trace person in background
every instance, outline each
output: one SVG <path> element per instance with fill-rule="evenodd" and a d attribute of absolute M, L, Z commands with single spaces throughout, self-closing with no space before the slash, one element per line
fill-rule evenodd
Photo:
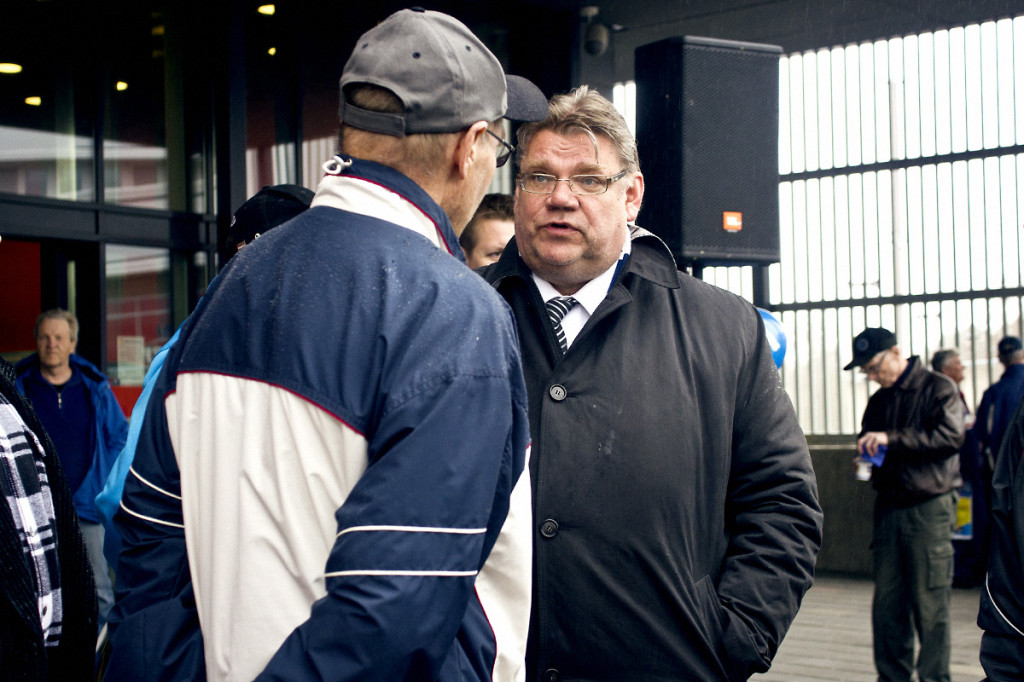
<path fill-rule="evenodd" d="M 963 408 L 965 430 L 973 426 L 974 418 L 972 412 L 960 387 L 965 375 L 965 370 L 961 360 L 959 352 L 955 349 L 943 349 L 934 353 L 931 360 L 931 364 L 933 371 L 943 374 L 951 379 L 957 387 Z"/>
<path fill-rule="evenodd" d="M 97 597 L 90 562 L 79 528 L 78 517 L 67 481 L 52 443 L 29 402 L 15 389 L 15 367 L 0 357 L 0 493 L 4 498 L 0 508 L 0 679 L 35 681 L 57 680 L 80 681 L 95 679 L 93 665 L 96 634 Z"/>
<path fill-rule="evenodd" d="M 1002 376 L 984 392 L 978 407 L 977 419 L 974 429 L 982 448 L 990 474 L 993 469 L 995 455 L 999 452 L 1004 435 L 1013 415 L 1024 396 L 1024 344 L 1020 338 L 1013 336 L 1005 336 L 997 346 L 998 358 L 1004 369 Z"/>
<path fill-rule="evenodd" d="M 230 222 L 227 244 L 238 252 L 263 234 L 291 219 L 309 207 L 314 195 L 313 191 L 303 186 L 292 184 L 265 185 L 237 209 Z"/>
<path fill-rule="evenodd" d="M 963 408 L 956 385 L 946 376 L 929 370 L 918 356 L 905 357 L 894 334 L 885 328 L 871 326 L 853 339 L 853 358 L 843 369 L 858 369 L 881 387 L 868 400 L 857 442 L 858 452 L 882 462 L 872 468 L 871 482 L 876 492 L 872 539 L 874 591 L 872 617 L 874 659 L 879 682 L 910 682 L 916 669 L 918 682 L 948 682 L 950 678 L 950 607 L 954 559 L 952 536 L 956 521 L 956 491 L 961 485 L 958 453 L 964 439 Z M 916 665 L 914 658 L 915 631 L 920 645 Z"/>
<path fill-rule="evenodd" d="M 396 12 L 359 38 L 341 76 L 339 155 L 328 161 L 311 208 L 245 247 L 215 280 L 183 328 L 155 383 L 115 523 L 123 541 L 107 675 L 117 679 L 505 680 L 521 676 L 529 607 L 529 490 L 526 400 L 512 314 L 485 282 L 467 273 L 455 233 L 469 220 L 511 147 L 498 136 L 503 117 L 523 121 L 544 115 L 546 99 L 530 81 L 505 75 L 496 57 L 462 23 L 447 15 L 417 8 Z"/>
<path fill-rule="evenodd" d="M 966 373 L 957 349 L 942 349 L 932 354 L 931 365 L 933 370 L 950 378 L 957 386 L 962 407 L 965 436 L 959 455 L 962 484 L 959 490 L 957 532 L 954 538 L 955 560 L 953 587 L 975 587 L 983 582 L 988 551 L 987 546 L 990 500 L 986 490 L 990 483 L 990 473 L 986 476 L 977 439 L 972 428 L 974 424 L 974 415 L 960 387 Z M 964 511 L 971 535 L 965 538 L 966 530 L 960 527 L 960 511 Z"/>
<path fill-rule="evenodd" d="M 126 440 L 128 423 L 104 374 L 92 363 L 75 353 L 80 323 L 70 311 L 57 308 L 43 312 L 37 319 L 35 329 L 37 351 L 16 364 L 16 387 L 28 398 L 55 447 L 71 489 L 94 576 L 99 605 L 98 626 L 102 629 L 114 600 L 111 575 L 103 550 L 104 530 L 95 500 Z"/>
<path fill-rule="evenodd" d="M 784 393 L 761 315 L 750 303 L 680 272 L 663 241 L 634 224 L 645 189 L 634 140 L 623 118 L 606 98 L 584 86 L 551 100 L 547 119 L 519 128 L 520 169 L 515 196 L 515 237 L 497 263 L 479 271 L 510 304 L 516 319 L 527 383 L 532 444 L 530 465 L 534 488 L 534 595 L 526 674 L 530 680 L 741 680 L 767 670 L 811 583 L 823 521 L 807 444 L 788 396 Z"/>
<path fill-rule="evenodd" d="M 463 230 L 459 237 L 459 242 L 466 258 L 467 265 L 473 270 L 497 261 L 506 245 L 514 235 L 513 212 L 513 199 L 510 195 L 500 194 L 486 194 L 475 214 Z"/>

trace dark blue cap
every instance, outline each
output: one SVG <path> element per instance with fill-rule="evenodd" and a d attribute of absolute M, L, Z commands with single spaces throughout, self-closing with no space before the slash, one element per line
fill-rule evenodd
<path fill-rule="evenodd" d="M 867 328 L 855 337 L 853 341 L 853 360 L 845 366 L 844 371 L 863 366 L 879 353 L 888 350 L 897 344 L 896 336 L 890 330 L 880 328 Z"/>
<path fill-rule="evenodd" d="M 998 353 L 1000 357 L 1007 356 L 1024 349 L 1024 344 L 1020 338 L 1013 336 L 1007 336 L 1000 341 L 998 345 Z"/>

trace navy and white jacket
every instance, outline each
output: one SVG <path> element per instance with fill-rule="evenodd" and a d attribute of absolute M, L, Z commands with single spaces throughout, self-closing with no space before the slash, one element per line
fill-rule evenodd
<path fill-rule="evenodd" d="M 1020 402 L 1009 424 L 996 459 L 992 482 L 992 521 L 991 548 L 985 585 L 981 595 L 977 624 L 983 630 L 979 658 L 987 676 L 985 682 L 1018 682 L 1024 678 L 1024 558 L 1024 454 L 1024 402 Z"/>
<path fill-rule="evenodd" d="M 526 396 L 512 312 L 483 280 L 465 266 L 453 229 L 440 207 L 406 176 L 375 163 L 335 159 L 309 211 L 265 235 L 235 256 L 209 289 L 169 354 L 150 402 L 116 522 L 123 539 L 107 679 L 255 679 L 522 680 L 530 598 L 531 533 Z"/>

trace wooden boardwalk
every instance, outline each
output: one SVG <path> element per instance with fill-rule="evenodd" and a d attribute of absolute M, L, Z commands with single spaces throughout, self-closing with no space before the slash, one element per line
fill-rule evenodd
<path fill-rule="evenodd" d="M 769 672 L 751 677 L 752 682 L 873 682 L 877 679 L 872 658 L 872 642 L 870 613 L 873 583 L 869 580 L 825 576 L 818 578 L 805 597 L 801 610 L 782 645 Z M 976 623 L 981 588 L 964 589 L 954 588 L 952 602 L 952 633 L 951 682 L 977 682 L 985 677 L 978 659 L 981 632 Z"/>

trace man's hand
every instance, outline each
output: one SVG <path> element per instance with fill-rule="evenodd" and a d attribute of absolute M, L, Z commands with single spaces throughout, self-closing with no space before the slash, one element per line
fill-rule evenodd
<path fill-rule="evenodd" d="M 879 445 L 888 445 L 889 440 L 886 432 L 867 432 L 858 439 L 857 444 L 858 454 L 870 456 L 875 456 Z"/>

